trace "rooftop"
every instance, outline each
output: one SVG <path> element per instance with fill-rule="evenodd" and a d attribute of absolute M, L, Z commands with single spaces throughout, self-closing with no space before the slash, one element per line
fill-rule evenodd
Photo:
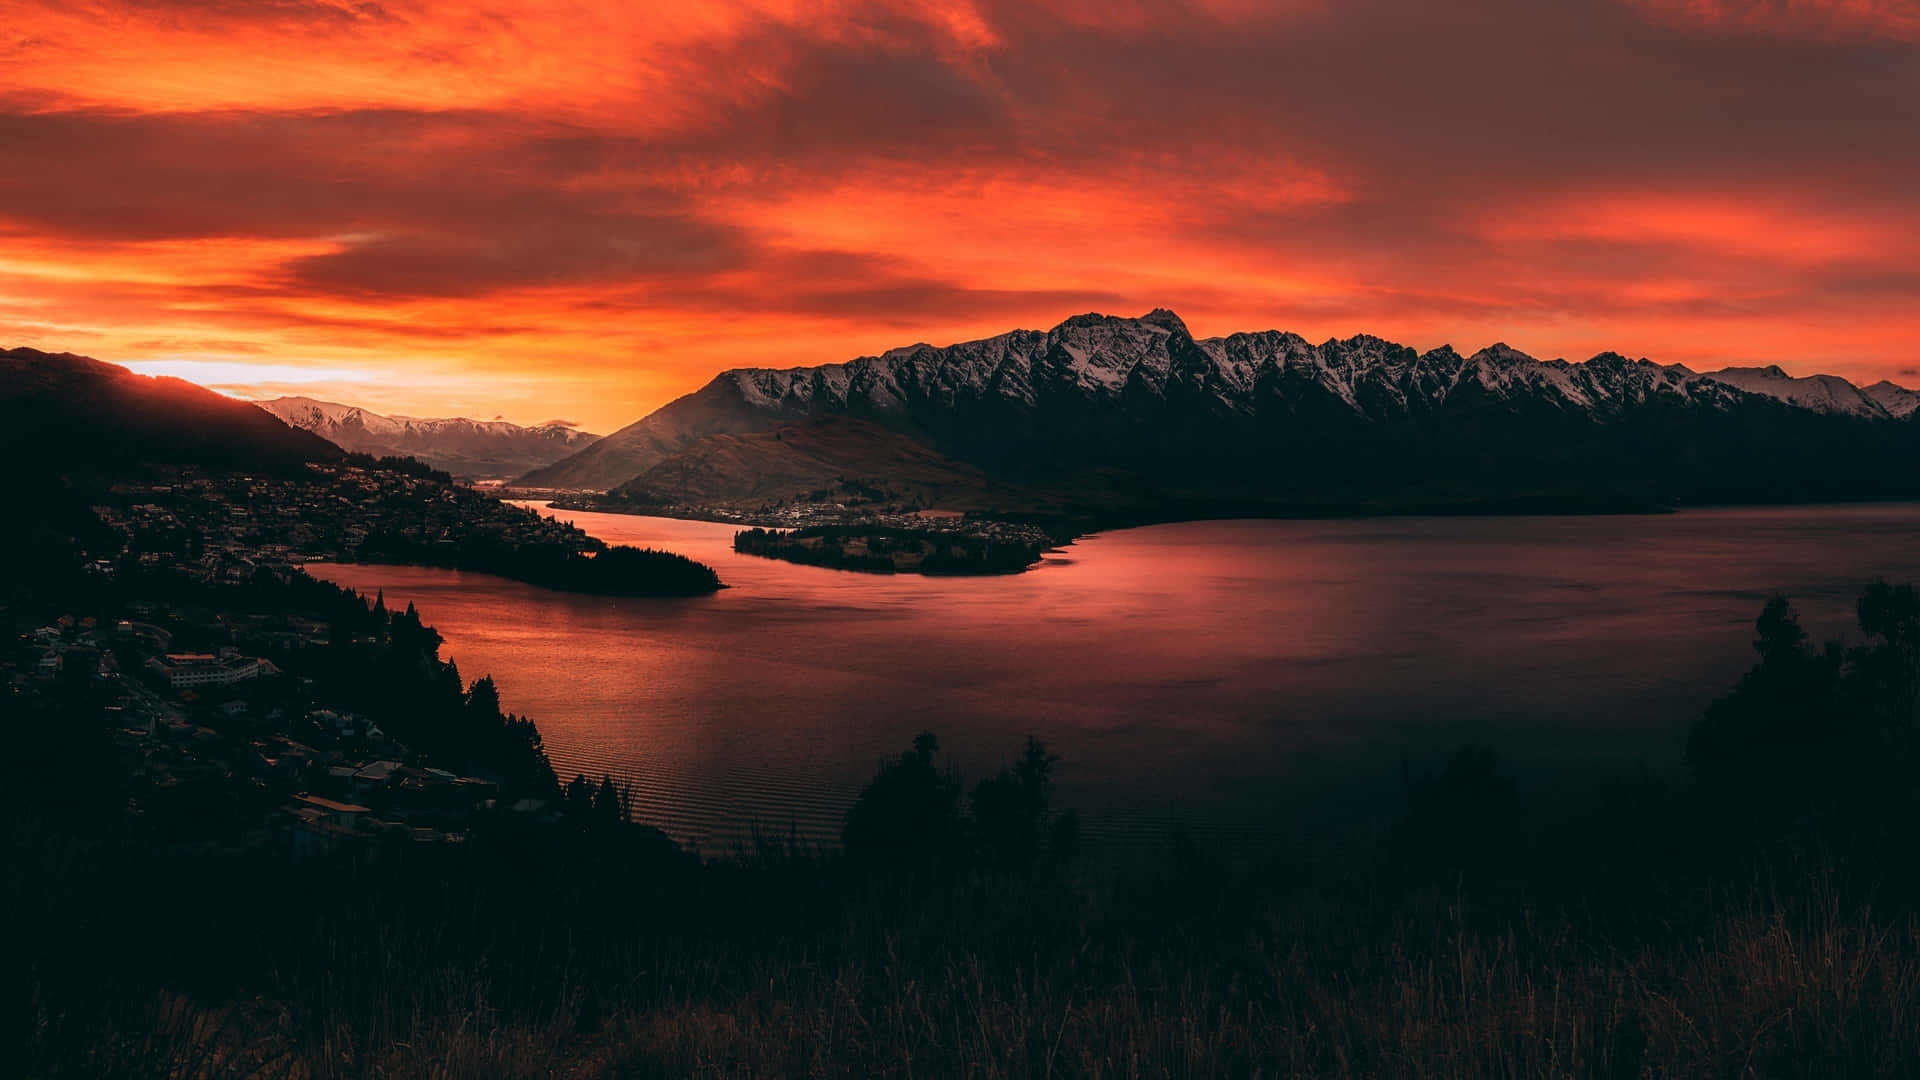
<path fill-rule="evenodd" d="M 294 797 L 299 801 L 335 813 L 371 813 L 370 808 L 356 804 L 345 803 L 319 796 L 307 794 L 302 794 Z"/>

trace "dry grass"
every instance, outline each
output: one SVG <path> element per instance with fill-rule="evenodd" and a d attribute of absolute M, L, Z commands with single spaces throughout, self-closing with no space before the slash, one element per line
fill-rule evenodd
<path fill-rule="evenodd" d="M 88 981 L 89 997 L 61 1000 L 57 985 L 36 983 L 38 1022 L 24 1058 L 27 1075 L 218 1077 L 654 1077 L 1775 1076 L 1896 1076 L 1920 1069 L 1920 921 L 1850 902 L 1822 876 L 1782 889 L 1759 880 L 1737 890 L 1704 890 L 1685 923 L 1620 940 L 1568 916 L 1427 889 L 1375 904 L 1306 890 L 1255 899 L 1242 915 L 1141 922 L 1121 914 L 1132 901 L 1104 885 L 955 885 L 915 897 L 869 889 L 826 925 L 748 933 L 640 932 L 556 947 L 568 934 L 546 934 L 531 967 L 521 943 L 474 944 L 457 916 L 439 924 L 398 920 L 366 935 L 346 935 L 354 917 L 312 924 L 299 965 L 276 968 L 267 992 L 242 1000 Z"/>

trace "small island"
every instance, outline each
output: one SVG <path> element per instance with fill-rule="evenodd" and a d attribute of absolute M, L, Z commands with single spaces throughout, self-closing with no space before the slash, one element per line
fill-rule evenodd
<path fill-rule="evenodd" d="M 549 546 L 520 548 L 476 542 L 465 547 L 417 544 L 384 536 L 373 536 L 356 551 L 356 561 L 442 567 L 487 573 L 558 591 L 618 597 L 671 597 L 707 595 L 725 587 L 711 567 L 669 551 L 627 546 L 600 546 L 577 551 Z"/>
<path fill-rule="evenodd" d="M 1030 568 L 1055 544 L 1052 538 L 1035 530 L 1022 530 L 1004 535 L 984 533 L 857 525 L 812 526 L 789 530 L 753 528 L 735 533 L 734 551 L 808 565 L 871 573 L 916 573 L 936 575 L 984 575 L 1020 573 Z"/>

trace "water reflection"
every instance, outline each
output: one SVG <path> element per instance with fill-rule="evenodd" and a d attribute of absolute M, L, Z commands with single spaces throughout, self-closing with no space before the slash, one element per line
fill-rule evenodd
<path fill-rule="evenodd" d="M 1686 724 L 1745 667 L 1749 623 L 1771 591 L 1791 592 L 1814 630 L 1844 629 L 1857 588 L 1868 579 L 1920 577 L 1920 506 L 1713 510 L 1656 517 L 1386 519 L 1309 522 L 1204 522 L 1119 531 L 1085 539 L 1024 576 L 980 579 L 861 575 L 733 555 L 729 525 L 614 515 L 560 513 L 606 541 L 665 547 L 713 565 L 733 588 L 705 598 L 647 601 L 567 596 L 480 575 L 395 567 L 325 567 L 324 577 L 421 607 L 468 678 L 492 673 L 509 708 L 535 717 L 560 771 L 608 772 L 634 781 L 648 815 L 685 839 L 724 843 L 748 823 L 825 838 L 876 760 L 932 729 L 971 776 L 994 769 L 1034 732 L 1062 753 L 1062 797 L 1082 808 L 1094 837 L 1155 833 L 1176 819 L 1200 829 L 1256 829 L 1375 812 L 1391 801 L 1405 754 L 1418 766 L 1466 738 L 1487 738 L 1535 784 L 1677 760 Z"/>

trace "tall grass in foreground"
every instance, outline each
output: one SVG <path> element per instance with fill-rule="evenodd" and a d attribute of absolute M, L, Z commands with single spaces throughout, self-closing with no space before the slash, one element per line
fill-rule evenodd
<path fill-rule="evenodd" d="M 1920 919 L 1880 913 L 1830 865 L 1792 866 L 1783 878 L 1759 869 L 1734 886 L 1700 882 L 1631 913 L 1592 913 L 1570 894 L 1548 899 L 1457 882 L 1386 891 L 1363 877 L 1306 888 L 1263 883 L 1264 877 L 1165 871 L 1079 880 L 1014 878 L 984 873 L 922 883 L 847 875 L 830 863 L 662 868 L 652 880 L 488 883 L 501 867 L 336 867 L 334 882 L 261 880 L 251 873 L 111 894 L 9 896 L 31 921 L 12 929 L 18 1054 L 0 1068 L 31 1076 L 167 1077 L 872 1076 L 1897 1076 L 1920 1069 Z M 131 886 L 90 876 L 67 885 Z"/>

